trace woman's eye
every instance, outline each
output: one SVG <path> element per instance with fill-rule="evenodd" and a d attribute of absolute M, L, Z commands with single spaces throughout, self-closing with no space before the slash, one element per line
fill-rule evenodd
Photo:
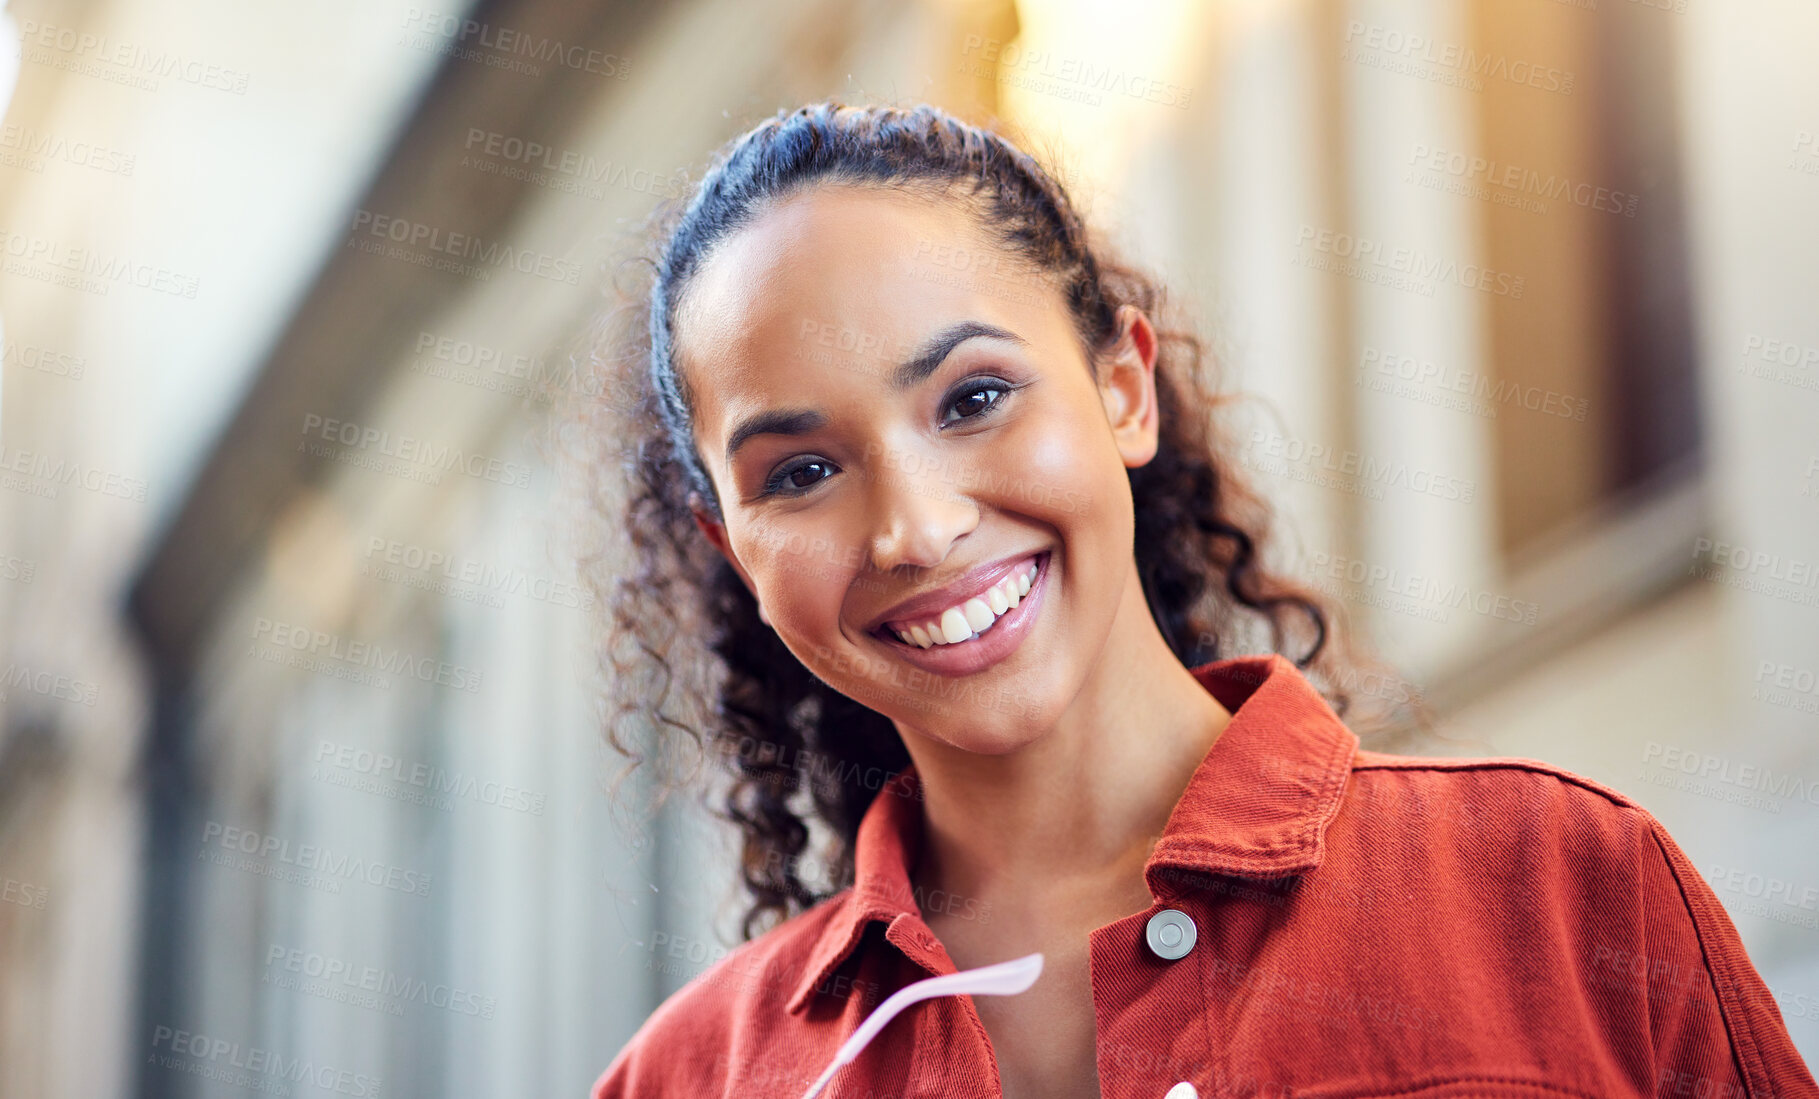
<path fill-rule="evenodd" d="M 825 477 L 817 476 L 805 480 L 801 475 L 818 470 L 832 471 L 832 464 L 821 459 L 812 459 L 779 467 L 767 480 L 763 487 L 763 495 L 781 494 L 791 495 L 807 489 Z"/>
<path fill-rule="evenodd" d="M 789 462 L 777 468 L 764 482 L 758 497 L 801 495 L 838 470 L 831 462 L 816 458 Z M 998 379 L 986 379 L 966 384 L 951 393 L 945 408 L 959 412 L 957 416 L 942 420 L 943 426 L 965 419 L 975 419 L 995 411 L 1013 386 Z"/>
<path fill-rule="evenodd" d="M 962 410 L 958 419 L 974 418 L 992 410 L 1002 401 L 1002 396 L 1010 387 L 1005 383 L 994 381 L 984 381 L 970 384 L 955 392 L 946 407 Z M 952 419 L 944 419 L 943 424 L 956 422 Z M 984 394 L 994 394 L 988 400 Z"/>

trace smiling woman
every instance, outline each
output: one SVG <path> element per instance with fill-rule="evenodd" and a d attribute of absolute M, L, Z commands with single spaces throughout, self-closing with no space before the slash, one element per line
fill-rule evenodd
<path fill-rule="evenodd" d="M 832 1093 L 1155 1097 L 1184 1082 L 1220 1095 L 1644 1095 L 1673 1071 L 1725 1088 L 1805 1073 L 1720 907 L 1658 824 L 1621 795 L 1531 760 L 1428 760 L 1363 751 L 1344 718 L 1360 663 L 1343 655 L 1321 602 L 1261 567 L 1269 509 L 1239 481 L 1195 336 L 1159 328 L 1162 291 L 1095 241 L 1050 173 L 1003 137 L 933 110 L 813 105 L 777 115 L 724 148 L 692 198 L 660 219 L 651 284 L 600 362 L 637 401 L 581 410 L 595 477 L 628 441 L 633 486 L 613 524 L 625 544 L 584 564 L 601 598 L 614 748 L 642 759 L 638 723 L 701 746 L 734 775 L 725 815 L 742 830 L 747 942 L 661 1007 L 597 1082 L 596 1096 L 800 1094 L 879 1001 L 919 979 L 1041 953 L 1041 977 L 1022 995 L 918 1002 L 833 1079 Z M 1658 963 L 1713 975 L 1656 1005 Z M 814 851 L 811 822 L 832 836 Z"/>
<path fill-rule="evenodd" d="M 1326 612 L 1310 592 L 1260 567 L 1268 507 L 1235 477 L 1233 453 L 1206 414 L 1212 385 L 1192 333 L 1156 331 L 1161 289 L 1095 247 L 1060 188 L 1033 160 L 1001 138 L 933 112 L 815 106 L 775 119 L 728 146 L 693 202 L 659 217 L 656 277 L 603 343 L 609 391 L 635 399 L 583 406 L 581 438 L 606 450 L 630 442 L 634 483 L 620 520 L 624 551 L 595 558 L 593 581 L 611 615 L 606 661 L 620 747 L 630 751 L 640 721 L 701 741 L 738 769 L 730 814 L 744 828 L 746 879 L 754 899 L 745 932 L 825 897 L 800 875 L 810 836 L 788 801 L 805 783 L 837 841 L 824 886 L 849 878 L 857 824 L 881 787 L 841 776 L 897 773 L 912 761 L 899 727 L 1002 745 L 1049 730 L 1102 653 L 1189 667 L 1245 647 L 1259 626 L 1345 708 L 1347 672 Z M 1042 565 L 1001 622 L 988 588 L 1028 564 Z M 1122 652 L 1108 642 L 1118 617 L 1145 636 Z M 1053 621 L 1018 645 L 1042 609 Z M 913 670 L 942 677 L 909 684 Z"/>

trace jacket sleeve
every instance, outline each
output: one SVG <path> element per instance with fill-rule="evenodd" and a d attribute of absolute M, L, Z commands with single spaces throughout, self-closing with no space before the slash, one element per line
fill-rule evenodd
<path fill-rule="evenodd" d="M 697 977 L 663 1001 L 642 1023 L 593 1084 L 589 1099 L 663 1099 L 670 1096 L 698 1099 L 736 1094 L 729 1083 L 725 1036 L 735 1028 L 728 1015 L 737 1011 L 719 991 L 725 987 L 706 977 Z"/>
<path fill-rule="evenodd" d="M 1751 963 L 1734 926 L 1718 897 L 1657 819 L 1643 811 L 1669 877 L 1653 933 L 1664 937 L 1663 950 L 1699 960 L 1679 974 L 1663 972 L 1658 961 L 1647 976 L 1654 983 L 1650 994 L 1672 985 L 1674 1006 L 1655 1015 L 1661 1029 L 1653 1034 L 1656 1072 L 1654 1094 L 1760 1099 L 1819 1099 L 1819 1088 L 1792 1041 L 1776 1000 Z M 1710 1070 L 1688 1067 L 1711 1062 L 1700 1054 L 1729 1049 L 1733 1080 L 1714 1080 Z"/>
<path fill-rule="evenodd" d="M 685 1096 L 696 1099 L 727 1094 L 718 1073 L 719 1064 L 703 1052 L 703 1042 L 685 1023 L 678 1023 L 676 1013 L 659 1011 L 634 1036 L 614 1058 L 593 1085 L 589 1099 L 660 1099 Z"/>
<path fill-rule="evenodd" d="M 627 1099 L 640 1093 L 632 1084 L 633 1073 L 631 1048 L 627 1047 L 619 1053 L 596 1080 L 590 1092 L 590 1099 Z"/>
<path fill-rule="evenodd" d="M 629 1094 L 626 1084 L 626 1074 L 619 1059 L 615 1060 L 595 1081 L 590 1092 L 590 1099 L 622 1099 Z"/>
<path fill-rule="evenodd" d="M 669 1005 L 661 1005 L 638 1029 L 614 1057 L 592 1086 L 589 1099 L 642 1099 L 675 1095 L 715 1095 L 719 1092 L 699 1087 L 700 1081 L 679 1080 L 674 1078 L 687 1060 L 679 1055 L 684 1047 L 669 1045 L 671 1056 L 664 1056 L 665 1040 L 674 1041 L 670 1034 L 672 1013 L 664 1009 Z M 658 1043 L 655 1057 L 652 1049 L 653 1043 Z"/>

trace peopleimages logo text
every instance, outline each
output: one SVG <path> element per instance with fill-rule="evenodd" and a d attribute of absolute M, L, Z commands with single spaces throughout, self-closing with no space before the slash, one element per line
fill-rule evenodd
<path fill-rule="evenodd" d="M 535 36 L 513 28 L 497 26 L 462 15 L 415 7 L 407 9 L 402 25 L 405 29 L 417 33 L 448 39 L 450 45 L 490 50 L 503 57 L 521 57 L 543 64 L 557 64 L 571 69 L 622 80 L 629 76 L 630 64 L 627 58 L 577 43 L 568 43 L 545 36 Z"/>
<path fill-rule="evenodd" d="M 495 998 L 441 983 L 435 984 L 384 968 L 356 963 L 341 958 L 274 943 L 268 948 L 265 960 L 268 976 L 273 970 L 371 994 L 383 1000 L 410 1002 L 486 1019 L 492 1019 L 496 1006 Z"/>
<path fill-rule="evenodd" d="M 255 619 L 252 638 L 275 646 L 316 657 L 374 669 L 462 690 L 477 691 L 482 678 L 481 671 L 424 656 L 418 657 L 401 648 L 387 649 L 384 645 L 351 639 L 261 616 Z"/>
<path fill-rule="evenodd" d="M 352 226 L 357 239 L 361 233 L 399 245 L 443 254 L 486 267 L 507 268 L 526 274 L 574 285 L 578 284 L 582 268 L 578 262 L 517 247 L 498 241 L 487 241 L 468 233 L 449 231 L 436 226 L 361 209 L 356 214 Z"/>
<path fill-rule="evenodd" d="M 522 488 L 530 485 L 530 464 L 510 461 L 407 435 L 394 435 L 391 431 L 306 412 L 301 433 L 348 448 L 358 449 L 444 473 L 456 473 Z"/>
<path fill-rule="evenodd" d="M 307 1081 L 317 1087 L 359 1099 L 375 1099 L 380 1095 L 381 1081 L 377 1076 L 345 1070 L 299 1057 L 288 1057 L 270 1050 L 161 1024 L 154 1027 L 152 1041 L 153 1056 L 161 1066 L 257 1091 L 280 1091 L 276 1085 L 284 1081 L 299 1083 Z M 178 1057 L 192 1059 L 186 1065 Z"/>
<path fill-rule="evenodd" d="M 333 766 L 355 773 L 426 788 L 437 793 L 469 798 L 484 804 L 539 815 L 545 811 L 546 795 L 508 784 L 418 762 L 411 763 L 389 754 L 322 739 L 318 743 L 314 756 L 315 763 L 331 762 Z"/>
<path fill-rule="evenodd" d="M 431 875 L 380 862 L 335 852 L 328 848 L 312 844 L 292 844 L 290 840 L 208 820 L 203 831 L 204 849 L 212 844 L 227 850 L 281 863 L 335 878 L 364 881 L 369 884 L 421 896 L 430 895 Z"/>
<path fill-rule="evenodd" d="M 1464 288 L 1520 299 L 1524 291 L 1525 277 L 1507 272 L 1499 272 L 1481 265 L 1434 257 L 1410 247 L 1386 248 L 1381 242 L 1303 223 L 1299 230 L 1296 243 L 1337 258 L 1430 282 L 1455 284 Z"/>
<path fill-rule="evenodd" d="M 1484 53 L 1467 47 L 1360 21 L 1349 21 L 1344 39 L 1348 49 L 1365 48 L 1383 56 L 1396 57 L 1473 77 L 1488 77 L 1566 95 L 1572 94 L 1576 81 L 1574 72 L 1498 54 Z"/>

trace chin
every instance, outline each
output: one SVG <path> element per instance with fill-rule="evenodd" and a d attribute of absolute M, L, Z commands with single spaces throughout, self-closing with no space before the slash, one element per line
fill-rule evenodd
<path fill-rule="evenodd" d="M 1043 732 L 1031 727 L 1021 727 L 993 730 L 965 725 L 939 731 L 925 730 L 924 734 L 961 751 L 984 756 L 1006 756 L 1019 751 L 1040 739 Z"/>
<path fill-rule="evenodd" d="M 1046 705 L 1038 707 L 1028 695 L 1020 693 L 1005 696 L 1001 707 L 984 707 L 966 700 L 945 701 L 926 711 L 914 713 L 906 720 L 899 720 L 898 725 L 913 730 L 922 736 L 976 754 L 998 756 L 1012 754 L 1040 740 L 1053 726 L 1055 718 Z"/>

